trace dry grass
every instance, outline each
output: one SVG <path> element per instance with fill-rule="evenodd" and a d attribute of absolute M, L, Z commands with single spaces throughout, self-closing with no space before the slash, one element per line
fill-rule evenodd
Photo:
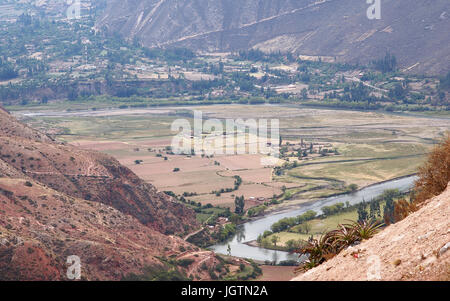
<path fill-rule="evenodd" d="M 442 193 L 446 189 L 448 184 L 450 181 L 450 132 L 444 141 L 440 145 L 436 146 L 429 156 L 427 162 L 419 169 L 419 180 L 417 181 L 415 186 L 416 196 L 415 200 L 416 204 L 420 204 L 429 199 Z"/>
<path fill-rule="evenodd" d="M 412 203 L 405 200 L 400 200 L 395 203 L 394 214 L 395 221 L 400 221 L 404 219 L 409 215 L 420 209 L 424 202 L 444 192 L 450 181 L 450 135 L 447 135 L 447 138 L 440 144 L 433 149 L 426 162 L 419 170 L 419 178 L 415 184 L 415 197 Z"/>

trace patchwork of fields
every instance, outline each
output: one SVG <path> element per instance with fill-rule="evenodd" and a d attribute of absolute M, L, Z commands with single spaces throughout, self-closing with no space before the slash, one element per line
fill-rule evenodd
<path fill-rule="evenodd" d="M 323 110 L 289 106 L 214 105 L 210 106 L 154 108 L 150 109 L 91 111 L 50 113 L 43 111 L 38 115 L 28 115 L 23 111 L 14 113 L 33 127 L 43 130 L 70 144 L 107 153 L 113 156 L 144 179 L 152 183 L 161 191 L 172 191 L 178 194 L 186 193 L 190 199 L 203 204 L 210 204 L 233 208 L 234 197 L 243 195 L 248 199 L 271 199 L 274 195 L 285 201 L 274 208 L 296 204 L 347 191 L 349 184 L 356 184 L 359 188 L 379 182 L 415 173 L 423 161 L 427 152 L 450 127 L 450 121 L 446 117 L 416 116 L 350 111 Z M 176 132 L 170 131 L 173 120 L 184 118 L 192 122 L 192 117 L 185 113 L 194 109 L 203 112 L 204 118 L 231 119 L 279 119 L 283 145 L 300 143 L 320 145 L 325 144 L 332 145 L 338 154 L 327 156 L 311 155 L 300 158 L 293 152 L 287 152 L 277 164 L 283 171 L 276 176 L 272 167 L 261 165 L 261 159 L 266 155 L 199 156 L 173 155 L 168 149 Z M 235 176 L 242 177 L 242 182 L 237 191 L 212 193 L 234 188 Z M 297 167 L 284 168 L 283 164 L 297 162 Z"/>

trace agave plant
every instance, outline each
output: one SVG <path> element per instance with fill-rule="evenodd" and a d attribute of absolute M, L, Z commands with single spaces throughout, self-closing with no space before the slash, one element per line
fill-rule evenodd
<path fill-rule="evenodd" d="M 320 265 L 320 263 L 313 259 L 309 259 L 307 260 L 297 268 L 295 270 L 296 273 L 301 272 L 305 272 L 316 267 Z"/>
<path fill-rule="evenodd" d="M 304 255 L 308 256 L 307 266 L 318 265 L 331 258 L 335 256 L 337 253 L 333 243 L 334 239 L 332 232 L 328 232 L 320 237 L 319 239 L 310 238 L 303 247 L 301 247 L 299 251 L 296 252 L 300 254 L 300 256 Z"/>
<path fill-rule="evenodd" d="M 365 220 L 367 221 L 359 222 L 354 222 L 350 225 L 346 225 L 352 227 L 353 231 L 355 232 L 355 236 L 360 240 L 364 240 L 372 238 L 380 229 L 385 224 L 378 222 L 380 221 L 370 220 L 371 221 Z"/>
<path fill-rule="evenodd" d="M 380 223 L 381 222 L 370 220 L 372 221 L 356 222 L 352 222 L 348 224 L 343 224 L 339 225 L 339 229 L 328 232 L 320 237 L 319 239 L 314 239 L 312 236 L 296 253 L 300 253 L 300 256 L 304 255 L 308 256 L 308 260 L 299 267 L 298 271 L 306 271 L 313 268 L 334 257 L 342 251 L 342 250 L 358 241 L 369 239 L 375 235 L 384 224 Z"/>
<path fill-rule="evenodd" d="M 338 229 L 334 231 L 330 234 L 334 237 L 333 241 L 333 245 L 338 254 L 343 249 L 353 244 L 360 239 L 356 232 L 354 227 L 350 225 L 344 225 L 340 224 Z"/>

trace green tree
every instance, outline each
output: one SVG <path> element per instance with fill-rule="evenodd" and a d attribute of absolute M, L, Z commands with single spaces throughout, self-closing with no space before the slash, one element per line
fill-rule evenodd
<path fill-rule="evenodd" d="M 241 220 L 241 216 L 240 216 L 237 214 L 231 214 L 230 219 L 229 217 L 230 222 L 234 224 L 238 224 Z"/>
<path fill-rule="evenodd" d="M 276 235 L 275 235 L 271 237 L 271 241 L 276 248 L 277 244 L 280 240 L 280 238 Z"/>
<path fill-rule="evenodd" d="M 239 215 L 243 215 L 244 212 L 245 202 L 244 196 L 240 196 L 242 197 L 235 197 L 235 213 Z"/>
<path fill-rule="evenodd" d="M 376 220 L 381 217 L 381 213 L 380 204 L 378 201 L 374 200 L 369 204 L 369 218 L 372 220 Z"/>
<path fill-rule="evenodd" d="M 358 189 L 358 185 L 354 184 L 350 184 L 348 187 L 351 192 L 356 192 Z"/>
<path fill-rule="evenodd" d="M 358 212 L 358 221 L 361 222 L 366 221 L 368 218 L 368 214 L 366 210 L 366 205 L 367 205 L 364 201 L 358 205 L 357 214 Z"/>
<path fill-rule="evenodd" d="M 304 101 L 305 100 L 308 98 L 308 92 L 306 88 L 303 88 L 301 91 L 301 97 Z"/>
<path fill-rule="evenodd" d="M 300 227 L 301 232 L 305 234 L 309 234 L 311 230 L 312 227 L 311 227 L 310 223 L 306 222 L 305 222 L 301 224 Z"/>
<path fill-rule="evenodd" d="M 394 215 L 395 207 L 395 203 L 393 198 L 387 198 L 386 200 L 386 204 L 384 210 L 384 223 L 387 225 L 394 223 L 395 223 Z"/>
<path fill-rule="evenodd" d="M 295 251 L 298 247 L 298 243 L 294 240 L 288 240 L 286 243 L 286 247 L 289 252 L 291 252 Z"/>
<path fill-rule="evenodd" d="M 396 57 L 389 52 L 386 52 L 385 57 L 378 60 L 373 61 L 372 63 L 376 69 L 384 73 L 391 72 L 395 71 L 397 66 L 397 61 Z"/>

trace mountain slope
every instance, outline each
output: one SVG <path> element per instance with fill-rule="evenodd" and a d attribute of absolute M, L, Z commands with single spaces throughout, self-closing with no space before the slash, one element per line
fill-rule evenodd
<path fill-rule="evenodd" d="M 66 261 L 68 256 L 75 255 L 81 259 L 82 277 L 87 280 L 118 280 L 129 273 L 139 273 L 145 266 L 162 264 L 156 257 L 179 253 L 179 247 L 192 248 L 179 238 L 166 236 L 141 224 L 136 219 L 106 205 L 70 197 L 35 182 L 19 178 L 1 178 L 0 180 L 0 256 L 0 280 L 67 280 L 66 272 L 67 268 Z"/>
<path fill-rule="evenodd" d="M 0 164 L 5 166 L 3 173 L 0 169 L 0 176 L 4 173 L 20 173 L 69 196 L 102 203 L 113 207 L 126 214 L 132 215 L 142 223 L 151 227 L 156 230 L 166 234 L 183 233 L 197 227 L 194 211 L 187 209 L 184 205 L 174 202 L 171 197 L 157 191 L 155 187 L 146 183 L 112 157 L 99 153 L 77 149 L 71 146 L 59 144 L 53 141 L 48 137 L 16 121 L 6 112 L 2 110 L 0 114 Z"/>
<path fill-rule="evenodd" d="M 312 281 L 316 280 L 327 281 L 356 280 L 363 281 L 373 279 L 377 279 L 385 281 L 412 280 L 450 280 L 450 183 L 447 190 L 442 194 L 426 202 L 422 208 L 396 224 L 391 225 L 371 239 L 357 246 L 349 248 L 334 258 L 294 279 L 298 281 Z M 379 261 L 380 278 L 371 276 L 377 273 L 377 257 Z"/>
<path fill-rule="evenodd" d="M 151 266 L 154 271 L 164 272 L 171 268 L 164 260 L 192 257 L 190 267 L 180 268 L 189 276 L 204 280 L 211 280 L 209 269 L 214 270 L 220 261 L 211 251 L 202 251 L 178 237 L 164 234 L 173 233 L 181 234 L 198 227 L 194 212 L 156 190 L 153 186 L 142 181 L 128 169 L 109 156 L 57 143 L 48 137 L 20 123 L 0 107 L 0 280 L 67 280 L 67 257 L 74 255 L 80 257 L 82 280 L 119 280 L 131 273 L 140 274 Z M 208 269 L 200 269 L 205 263 Z"/>
<path fill-rule="evenodd" d="M 318 1 L 308 0 L 294 1 L 286 0 L 280 1 L 258 0 L 230 1 L 197 0 L 193 1 L 181 0 L 131 0 L 125 1 L 113 0 L 108 2 L 108 7 L 103 15 L 98 21 L 96 27 L 111 33 L 119 33 L 128 39 L 138 38 L 147 47 L 188 47 L 193 49 L 211 52 L 218 51 L 233 51 L 255 47 L 269 51 L 280 50 L 305 55 L 317 55 L 335 57 L 337 61 L 356 62 L 367 62 L 379 57 L 387 51 L 394 53 L 399 60 L 400 66 L 408 71 L 416 73 L 443 74 L 450 68 L 450 50 L 447 46 L 450 40 L 447 30 L 450 25 L 450 2 L 445 0 L 427 1 L 390 0 L 382 1 L 382 20 L 369 20 L 365 14 L 369 6 L 365 1 L 355 0 L 326 0 Z"/>

